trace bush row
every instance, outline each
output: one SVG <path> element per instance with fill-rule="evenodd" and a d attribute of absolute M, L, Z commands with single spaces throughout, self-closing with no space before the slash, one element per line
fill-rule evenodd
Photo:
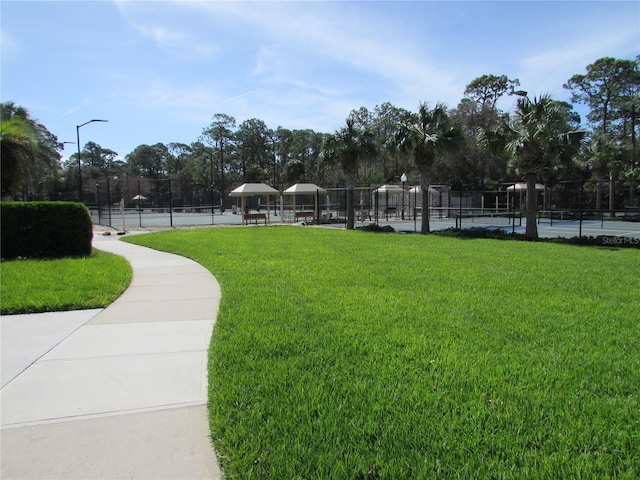
<path fill-rule="evenodd" d="M 623 248 L 635 248 L 640 249 L 640 239 L 634 237 L 614 236 L 603 235 L 594 237 L 588 236 L 565 238 L 560 237 L 552 238 L 540 238 L 536 240 L 532 240 L 528 238 L 523 234 L 517 233 L 513 233 L 500 229 L 492 229 L 479 227 L 460 230 L 453 228 L 442 230 L 432 232 L 437 235 L 462 238 L 477 238 L 507 240 L 515 240 L 545 242 L 560 243 L 576 245 L 595 246 Z"/>
<path fill-rule="evenodd" d="M 596 246 L 620 248 L 633 248 L 640 249 L 640 239 L 634 237 L 616 236 L 589 236 L 566 238 L 540 238 L 534 241 L 543 242 L 562 243 L 576 245 Z M 532 241 L 523 234 L 510 232 L 497 228 L 486 228 L 479 227 L 475 228 L 463 229 L 451 228 L 442 230 L 438 230 L 431 232 L 435 235 L 460 238 L 464 238 Z M 373 223 L 368 225 L 360 227 L 356 227 L 357 230 L 372 232 L 389 233 L 394 233 L 395 229 L 390 226 L 379 226 Z M 402 231 L 398 233 L 410 233 Z"/>
<path fill-rule="evenodd" d="M 1 254 L 2 259 L 27 258 L 55 258 L 87 255 L 91 254 L 92 228 L 92 222 L 88 209 L 84 204 L 69 202 L 1 202 L 0 206 Z"/>

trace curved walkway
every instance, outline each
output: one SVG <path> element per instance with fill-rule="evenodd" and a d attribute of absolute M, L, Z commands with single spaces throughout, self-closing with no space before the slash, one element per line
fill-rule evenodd
<path fill-rule="evenodd" d="M 220 296 L 219 284 L 207 270 L 191 260 L 118 241 L 118 237 L 94 234 L 95 248 L 125 256 L 134 268 L 132 283 L 122 296 L 106 309 L 2 317 L 1 464 L 0 478 L 33 479 L 218 479 L 222 477 L 210 440 L 207 415 L 207 352 Z"/>

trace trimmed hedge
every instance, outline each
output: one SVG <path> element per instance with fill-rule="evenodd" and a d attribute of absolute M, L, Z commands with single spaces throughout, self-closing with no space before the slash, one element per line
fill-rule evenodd
<path fill-rule="evenodd" d="M 589 236 L 565 238 L 561 237 L 551 238 L 540 238 L 536 240 L 530 239 L 523 234 L 517 233 L 513 233 L 497 228 L 493 229 L 478 227 L 460 230 L 455 228 L 444 229 L 432 232 L 433 234 L 443 236 L 461 238 L 469 238 L 507 240 L 514 240 L 559 243 L 575 245 L 611 247 L 620 248 L 633 248 L 640 249 L 640 239 L 633 237 L 603 235 L 595 237 Z"/>
<path fill-rule="evenodd" d="M 20 257 L 29 258 L 56 258 L 72 256 L 81 256 L 91 254 L 92 229 L 92 221 L 87 207 L 83 203 L 65 202 L 0 202 L 1 257 L 6 260 Z"/>

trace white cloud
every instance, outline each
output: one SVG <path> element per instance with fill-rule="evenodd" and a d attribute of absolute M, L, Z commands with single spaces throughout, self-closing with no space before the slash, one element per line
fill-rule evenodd
<path fill-rule="evenodd" d="M 21 45 L 15 37 L 3 28 L 0 32 L 0 43 L 1 53 L 3 61 L 12 60 L 18 57 L 21 53 L 23 49 Z"/>
<path fill-rule="evenodd" d="M 629 50 L 633 51 L 633 44 L 637 45 L 640 23 L 637 28 L 625 29 L 623 25 L 619 25 L 615 28 L 608 28 L 605 24 L 603 29 L 584 33 L 578 38 L 565 38 L 565 42 L 558 42 L 558 46 L 533 52 L 522 60 L 518 74 L 524 88 L 536 88 L 535 95 L 547 92 L 555 93 L 560 97 L 569 97 L 569 93 L 561 87 L 574 74 L 584 73 L 586 66 L 603 57 L 612 56 L 611 52 L 616 52 Z"/>
<path fill-rule="evenodd" d="M 227 99 L 230 102 L 236 100 L 253 95 L 260 92 L 264 91 L 264 88 L 260 88 L 258 89 L 253 90 L 243 93 L 239 94 Z"/>
<path fill-rule="evenodd" d="M 142 107 L 160 106 L 164 107 L 177 108 L 184 110 L 190 109 L 201 110 L 209 110 L 218 103 L 221 99 L 220 95 L 217 95 L 210 90 L 202 86 L 186 87 L 181 87 L 163 82 L 154 82 L 145 89 L 146 93 L 141 98 Z"/>
<path fill-rule="evenodd" d="M 259 79 L 265 79 L 269 81 L 278 82 L 282 81 L 291 74 L 288 69 L 287 53 L 283 47 L 276 45 L 264 45 L 259 47 L 256 55 L 255 64 L 251 72 L 252 76 Z"/>
<path fill-rule="evenodd" d="M 442 100 L 451 101 L 461 94 L 460 86 L 455 84 L 453 75 L 441 69 L 429 58 L 425 44 L 411 40 L 401 24 L 388 22 L 376 14 L 367 12 L 366 3 L 322 2 L 286 2 L 282 3 L 262 2 L 210 2 L 202 1 L 189 4 L 217 18 L 223 16 L 227 22 L 234 22 L 239 29 L 259 32 L 271 42 L 267 45 L 261 46 L 253 75 L 269 75 L 272 80 L 281 81 L 299 78 L 304 70 L 311 75 L 314 69 L 310 64 L 317 64 L 316 70 L 322 69 L 324 65 L 330 65 L 332 70 L 345 69 L 353 75 L 359 74 L 362 83 L 370 75 L 393 82 L 398 93 L 404 96 L 414 96 L 414 102 L 429 92 L 443 96 Z"/>
<path fill-rule="evenodd" d="M 157 2 L 145 1 L 137 1 L 133 2 L 121 0 L 114 0 L 114 4 L 118 7 L 120 14 L 130 26 L 144 37 L 150 39 L 159 47 L 187 60 L 196 59 L 206 59 L 211 57 L 219 50 L 216 46 L 199 38 L 190 31 L 186 31 L 175 26 L 171 21 L 171 10 L 165 12 L 162 8 L 158 8 Z M 172 24 L 172 28 L 167 28 L 165 24 Z"/>
<path fill-rule="evenodd" d="M 92 104 L 92 102 L 89 98 L 85 98 L 78 104 L 74 105 L 69 108 L 63 113 L 60 116 L 61 118 L 69 116 L 79 111 L 81 111 Z"/>
<path fill-rule="evenodd" d="M 187 35 L 181 33 L 171 32 L 162 27 L 148 26 L 139 24 L 134 27 L 145 36 L 150 38 L 162 46 L 171 47 L 184 42 Z"/>
<path fill-rule="evenodd" d="M 140 24 L 138 23 L 133 26 L 144 36 L 151 39 L 160 47 L 173 52 L 178 55 L 188 59 L 199 59 L 211 57 L 216 53 L 217 49 L 212 45 L 208 43 L 201 42 L 191 35 L 183 32 L 169 30 L 163 27 Z"/>

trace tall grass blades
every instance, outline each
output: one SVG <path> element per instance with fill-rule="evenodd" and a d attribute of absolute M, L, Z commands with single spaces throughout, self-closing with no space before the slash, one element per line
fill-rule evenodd
<path fill-rule="evenodd" d="M 223 295 L 210 349 L 209 388 L 211 434 L 227 478 L 337 479 L 478 478 L 637 478 L 640 474 L 640 256 L 637 251 L 589 248 L 551 244 L 443 238 L 431 236 L 394 235 L 295 227 L 268 227 L 167 232 L 131 237 L 129 241 L 185 255 L 205 265 L 220 281 Z"/>

